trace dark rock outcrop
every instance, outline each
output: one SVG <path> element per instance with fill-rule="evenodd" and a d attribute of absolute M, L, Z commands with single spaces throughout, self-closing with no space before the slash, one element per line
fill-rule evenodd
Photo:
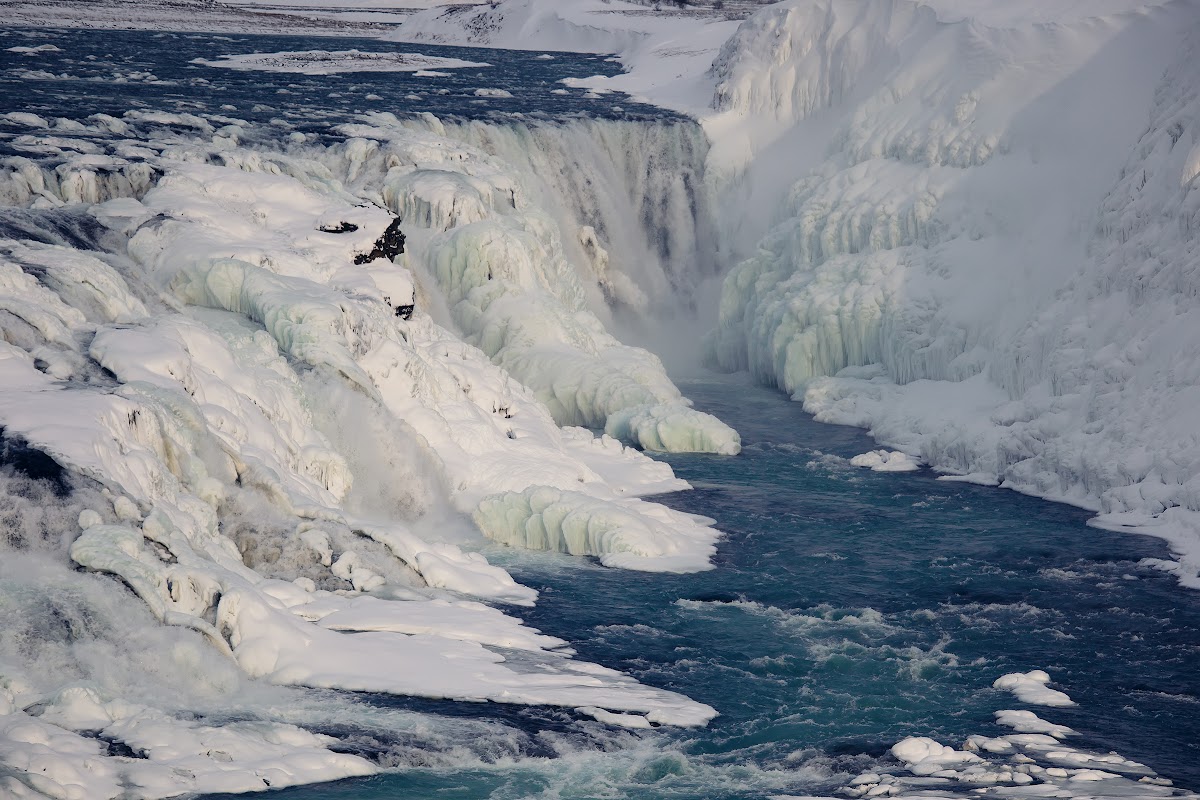
<path fill-rule="evenodd" d="M 404 253 L 405 237 L 400 228 L 401 220 L 397 217 L 392 221 L 384 232 L 376 241 L 373 248 L 369 253 L 356 255 L 353 262 L 357 265 L 366 264 L 378 258 L 383 258 L 390 261 L 398 255 Z"/>

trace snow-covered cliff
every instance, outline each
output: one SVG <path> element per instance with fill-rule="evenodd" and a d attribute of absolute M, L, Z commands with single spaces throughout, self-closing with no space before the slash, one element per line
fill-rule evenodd
<path fill-rule="evenodd" d="M 669 210 L 678 174 L 662 178 L 663 207 L 640 215 L 636 240 L 616 198 L 592 198 L 584 227 L 571 206 L 548 211 L 555 186 L 439 122 L 375 115 L 343 126 L 338 139 L 322 142 L 232 120 L 133 111 L 125 116 L 55 122 L 20 113 L 5 118 L 41 155 L 6 159 L 0 230 L 0 506 L 5 522 L 0 600 L 36 626 L 3 632 L 0 703 L 6 715 L 0 761 L 20 768 L 0 778 L 2 791 L 100 798 L 256 789 L 370 773 L 378 767 L 265 711 L 253 726 L 185 721 L 172 711 L 209 704 L 281 704 L 264 686 L 301 686 L 572 707 L 625 725 L 703 724 L 716 713 L 704 705 L 574 658 L 566 645 L 477 600 L 530 605 L 538 595 L 478 552 L 489 537 L 504 544 L 597 557 L 610 567 L 678 572 L 708 569 L 718 533 L 705 521 L 639 498 L 687 487 L 667 468 L 613 438 L 649 449 L 737 453 L 737 433 L 689 406 L 653 354 L 617 342 L 596 315 L 619 301 L 601 291 L 618 276 L 647 303 L 674 288 L 668 251 L 651 248 L 659 229 L 685 227 Z M 60 651 L 41 629 L 74 565 L 120 581 L 85 581 L 58 616 L 97 627 L 84 638 L 104 652 Z M 143 656 L 120 648 L 119 637 L 152 640 L 201 672 L 161 675 L 160 653 Z M 643 263 L 601 258 L 610 235 L 618 252 L 644 252 Z M 685 164 L 696 135 L 681 128 L 676 156 Z M 87 733 L 148 756 L 127 760 Z M 576 425 L 606 427 L 613 436 L 598 436 Z M 626 193 L 626 174 L 605 187 Z M 141 599 L 135 613 L 122 583 Z"/>
<path fill-rule="evenodd" d="M 1195 310 L 1200 192 L 1196 178 L 1200 120 L 1200 9 L 1192 2 L 1153 6 L 1041 4 L 1035 9 L 977 9 L 946 2 L 789 0 L 748 19 L 715 61 L 714 130 L 763 125 L 747 137 L 759 158 L 744 173 L 788 170 L 796 177 L 752 255 L 729 272 L 709 349 L 712 362 L 725 369 L 744 369 L 796 396 L 821 420 L 867 426 L 879 438 L 941 469 L 1098 510 L 1097 524 L 1130 527 L 1167 536 L 1185 559 L 1175 569 L 1193 585 L 1200 565 L 1200 419 L 1194 410 L 1200 364 L 1195 355 L 1200 329 Z"/>

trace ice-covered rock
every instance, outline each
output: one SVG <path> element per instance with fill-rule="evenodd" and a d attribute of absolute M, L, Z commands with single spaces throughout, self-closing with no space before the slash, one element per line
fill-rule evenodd
<path fill-rule="evenodd" d="M 882 450 L 875 450 L 852 457 L 849 463 L 853 466 L 870 468 L 874 471 L 887 472 L 900 472 L 913 471 L 921 468 L 918 460 L 902 452 Z"/>
<path fill-rule="evenodd" d="M 993 684 L 995 688 L 1011 691 L 1019 700 L 1033 705 L 1054 706 L 1071 706 L 1075 704 L 1066 693 L 1047 687 L 1051 677 L 1043 670 L 1033 670 L 1026 673 L 1012 673 L 999 677 Z"/>

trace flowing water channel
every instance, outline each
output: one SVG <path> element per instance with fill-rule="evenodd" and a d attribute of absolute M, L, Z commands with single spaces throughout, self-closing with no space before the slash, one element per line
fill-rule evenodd
<path fill-rule="evenodd" d="M 523 616 L 533 625 L 571 641 L 582 656 L 713 705 L 722 714 L 706 730 L 618 733 L 560 712 L 371 698 L 365 702 L 398 705 L 435 715 L 492 720 L 523 743 L 491 760 L 472 752 L 460 766 L 414 767 L 384 776 L 282 792 L 279 800 L 525 797 L 748 798 L 830 792 L 863 770 L 896 768 L 887 748 L 906 736 L 929 736 L 958 747 L 968 734 L 1000 735 L 993 711 L 1029 708 L 990 684 L 1008 672 L 1043 668 L 1079 705 L 1037 713 L 1074 729 L 1073 746 L 1134 758 L 1189 789 L 1200 788 L 1200 750 L 1192 715 L 1200 705 L 1200 597 L 1140 560 L 1165 555 L 1162 542 L 1086 527 L 1086 512 L 999 489 L 938 480 L 932 472 L 878 473 L 849 466 L 848 459 L 875 446 L 861 430 L 818 424 L 784 396 L 733 377 L 698 380 L 680 386 L 700 406 L 738 428 L 746 445 L 738 457 L 669 456 L 672 466 L 696 489 L 664 498 L 672 507 L 716 518 L 725 534 L 714 571 L 669 577 L 611 570 L 566 557 L 501 551 L 487 553 L 542 592 L 538 605 Z"/>

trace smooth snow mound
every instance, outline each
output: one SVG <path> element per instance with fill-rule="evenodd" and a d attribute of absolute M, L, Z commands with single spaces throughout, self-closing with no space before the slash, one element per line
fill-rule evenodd
<path fill-rule="evenodd" d="M 868 467 L 874 471 L 885 472 L 902 472 L 919 470 L 920 464 L 919 460 L 902 452 L 896 451 L 889 451 L 880 449 L 855 456 L 850 460 L 850 465 L 858 467 Z"/>
<path fill-rule="evenodd" d="M 311 50 L 307 51 L 286 51 L 223 56 L 215 60 L 196 59 L 192 63 L 233 69 L 323 75 L 345 72 L 418 72 L 435 69 L 479 68 L 491 66 L 485 63 L 413 53 L 393 52 L 371 52 L 352 49 L 344 51 Z"/>
<path fill-rule="evenodd" d="M 993 683 L 994 688 L 1008 690 L 1023 702 L 1036 705 L 1065 707 L 1075 705 L 1068 695 L 1062 692 L 1048 687 L 1050 676 L 1042 670 L 1034 670 L 1026 673 L 1010 673 L 999 678 Z"/>

